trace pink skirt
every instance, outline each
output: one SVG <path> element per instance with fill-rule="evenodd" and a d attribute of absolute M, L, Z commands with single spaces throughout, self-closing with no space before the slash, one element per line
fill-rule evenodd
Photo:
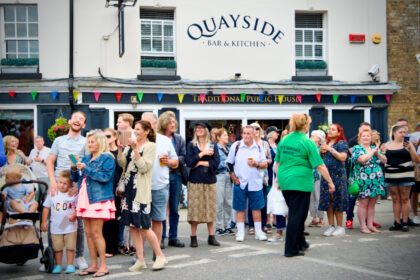
<path fill-rule="evenodd" d="M 95 203 L 91 204 L 89 202 L 86 185 L 86 177 L 82 183 L 79 193 L 78 200 L 76 208 L 76 213 L 77 217 L 88 218 L 104 219 L 105 221 L 115 219 L 115 215 L 116 209 L 114 200 L 109 200 Z"/>

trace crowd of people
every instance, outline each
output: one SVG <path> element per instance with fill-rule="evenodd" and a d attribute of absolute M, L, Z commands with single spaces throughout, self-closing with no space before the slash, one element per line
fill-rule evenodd
<path fill-rule="evenodd" d="M 285 257 L 302 256 L 310 245 L 306 240 L 305 222 L 309 211 L 312 218 L 307 227 L 324 227 L 324 212 L 327 212 L 328 226 L 324 232 L 324 236 L 343 236 L 347 228 L 353 228 L 354 206 L 358 203 L 357 214 L 362 234 L 379 233 L 380 225 L 374 221 L 375 205 L 389 194 L 392 199 L 394 220 L 390 230 L 408 231 L 410 227 L 420 223 L 417 211 L 420 186 L 420 123 L 416 128 L 416 132 L 408 135 L 408 120 L 400 119 L 391 129 L 388 143 L 380 143 L 379 133 L 371 129 L 369 122 L 360 124 L 359 133 L 347 141 L 342 127 L 335 123 L 330 125 L 327 134 L 320 130 L 313 130 L 308 138 L 311 118 L 308 114 L 293 114 L 287 128 L 283 131 L 272 125 L 265 132 L 257 122 L 242 127 L 241 139 L 236 139 L 224 128 L 213 128 L 205 121 L 195 122 L 191 141 L 186 145 L 182 136 L 176 133 L 178 126 L 175 114 L 168 110 L 158 117 L 152 113 L 143 113 L 141 120 L 135 121 L 131 114 L 125 113 L 118 116 L 117 129 L 90 130 L 84 138 L 81 133 L 86 124 L 86 114 L 74 111 L 69 120 L 70 129 L 67 135 L 57 137 L 50 148 L 45 147 L 43 137 L 37 136 L 34 140 L 35 146 L 28 157 L 18 149 L 19 139 L 13 136 L 3 137 L 5 156 L 0 155 L 0 165 L 4 165 L 5 181 L 12 182 L 22 178 L 20 165 L 29 165 L 36 178 L 49 183 L 49 193 L 43 205 L 41 230 L 48 233 L 48 243 L 54 249 L 56 265 L 51 273 L 62 273 L 62 251 L 66 248 L 67 262 L 65 273 L 74 273 L 76 268 L 81 270 L 79 274 L 100 277 L 109 274 L 106 259 L 117 254 L 136 255 L 136 262 L 129 268 L 130 272 L 145 270 L 147 266 L 144 257 L 144 244 L 147 239 L 153 250 L 153 270 L 162 270 L 168 262 L 162 250 L 166 245 L 180 248 L 186 246 L 178 237 L 179 209 L 181 201 L 182 185 L 187 185 L 188 221 L 191 227 L 190 247 L 198 247 L 197 230 L 199 224 L 206 223 L 208 232 L 208 246 L 221 246 L 215 236 L 236 235 L 236 242 L 244 242 L 247 234 L 244 227 L 248 224 L 248 234 L 261 241 L 278 242 L 282 240 L 285 229 Z M 23 184 L 15 184 L 4 189 L 8 210 L 14 212 L 36 211 L 39 205 L 33 201 L 34 191 Z M 358 183 L 359 192 L 355 196 L 348 193 L 349 179 Z M 89 266 L 84 259 L 85 236 L 91 259 Z M 414 218 L 410 220 L 410 200 Z M 167 236 L 167 219 L 169 219 L 169 232 Z"/>

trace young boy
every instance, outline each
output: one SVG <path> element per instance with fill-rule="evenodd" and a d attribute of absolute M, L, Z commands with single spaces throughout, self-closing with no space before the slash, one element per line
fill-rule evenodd
<path fill-rule="evenodd" d="M 8 211 L 21 213 L 26 212 L 35 212 L 39 204 L 35 201 L 32 201 L 34 197 L 34 192 L 31 187 L 21 184 L 14 184 L 11 186 L 7 187 L 3 190 L 3 194 L 6 198 L 6 200 Z M 13 166 L 6 169 L 5 178 L 6 183 L 21 180 L 22 176 L 21 169 L 17 166 Z"/>
<path fill-rule="evenodd" d="M 64 246 L 66 248 L 67 262 L 67 266 L 65 273 L 75 273 L 75 267 L 73 264 L 75 253 L 77 234 L 76 207 L 76 196 L 68 196 L 68 192 L 72 184 L 69 170 L 65 170 L 60 173 L 57 186 L 58 190 L 58 194 L 54 196 L 48 195 L 46 200 L 43 205 L 44 207 L 42 215 L 41 231 L 47 232 L 47 219 L 51 209 L 50 227 L 51 229 L 51 237 L 55 254 L 55 259 L 56 265 L 51 272 L 54 274 L 58 274 L 62 272 L 62 268 L 61 266 Z"/>

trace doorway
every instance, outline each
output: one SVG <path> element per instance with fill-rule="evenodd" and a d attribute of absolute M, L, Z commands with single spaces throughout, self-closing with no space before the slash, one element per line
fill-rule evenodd
<path fill-rule="evenodd" d="M 141 120 L 142 114 L 145 112 L 143 111 L 114 111 L 114 129 L 117 129 L 117 126 L 116 126 L 118 119 L 118 115 L 125 113 L 128 113 L 134 116 L 134 120 L 133 125 L 134 126 L 134 123 L 139 120 Z"/>

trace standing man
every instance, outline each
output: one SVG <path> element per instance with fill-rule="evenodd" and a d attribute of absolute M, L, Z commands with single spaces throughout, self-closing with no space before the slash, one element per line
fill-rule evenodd
<path fill-rule="evenodd" d="M 152 229 L 155 233 L 159 241 L 162 240 L 162 234 L 163 228 L 162 221 L 166 220 L 166 211 L 169 193 L 169 168 L 178 168 L 178 157 L 175 151 L 174 147 L 169 138 L 161 134 L 156 132 L 156 159 L 154 163 L 152 175 L 152 200 L 151 207 Z M 156 115 L 150 112 L 145 112 L 142 116 L 142 120 L 150 122 L 153 130 L 157 132 L 157 123 L 158 123 Z M 161 241 L 161 248 L 164 247 Z"/>
<path fill-rule="evenodd" d="M 264 151 L 254 140 L 255 131 L 253 126 L 248 125 L 243 128 L 242 133 L 242 140 L 234 143 L 231 148 L 227 160 L 231 178 L 234 183 L 233 194 L 233 208 L 236 212 L 236 221 L 238 230 L 236 237 L 236 241 L 240 242 L 244 241 L 245 233 L 244 225 L 245 219 L 245 211 L 247 208 L 247 199 L 248 199 L 254 221 L 255 229 L 255 239 L 262 241 L 267 240 L 266 234 L 262 231 L 261 222 L 261 210 L 265 204 L 263 192 L 263 170 L 267 168 L 267 160 Z"/>
<path fill-rule="evenodd" d="M 68 134 L 56 138 L 53 143 L 51 149 L 47 162 L 47 168 L 49 180 L 50 193 L 53 197 L 58 192 L 57 185 L 57 181 L 60 173 L 64 170 L 70 170 L 71 166 L 69 155 L 73 154 L 80 159 L 85 155 L 85 146 L 86 140 L 81 134 L 82 129 L 86 127 L 86 115 L 80 111 L 76 111 L 72 113 L 69 122 L 70 128 Z M 83 256 L 84 252 L 84 230 L 82 218 L 77 218 L 78 222 L 77 239 L 75 261 L 77 268 L 82 270 L 88 268 L 88 266 Z M 77 187 L 74 187 L 72 192 L 77 191 Z M 54 173 L 54 165 L 56 162 L 56 168 Z"/>
<path fill-rule="evenodd" d="M 34 140 L 35 147 L 31 151 L 29 157 L 29 159 L 31 162 L 30 166 L 34 174 L 38 180 L 41 180 L 46 182 L 47 183 L 49 182 L 47 168 L 46 166 L 48 157 L 49 157 L 50 152 L 50 148 L 44 146 L 44 140 L 42 136 L 37 136 Z"/>

